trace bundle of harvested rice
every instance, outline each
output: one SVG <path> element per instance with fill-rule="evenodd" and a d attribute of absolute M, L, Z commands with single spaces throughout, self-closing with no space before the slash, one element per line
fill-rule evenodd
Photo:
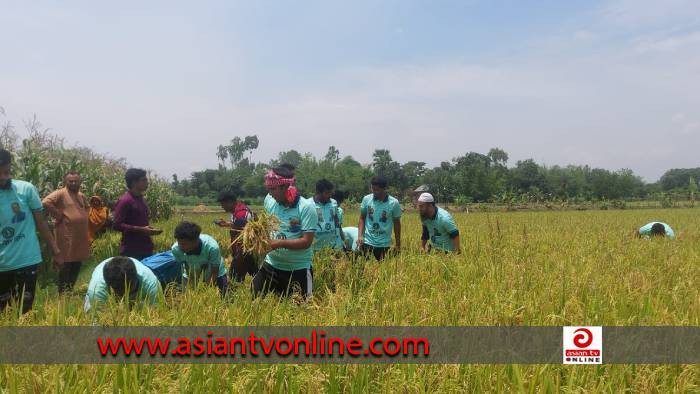
<path fill-rule="evenodd" d="M 261 256 L 268 252 L 269 238 L 271 233 L 278 230 L 280 222 L 277 217 L 266 212 L 263 212 L 254 219 L 249 221 L 238 236 L 234 239 L 233 243 L 238 243 L 241 247 L 244 253 L 249 253 Z"/>

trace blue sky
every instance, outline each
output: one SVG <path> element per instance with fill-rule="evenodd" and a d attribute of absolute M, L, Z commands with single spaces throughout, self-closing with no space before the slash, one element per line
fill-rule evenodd
<path fill-rule="evenodd" d="M 70 142 L 92 147 L 168 176 L 174 172 L 183 177 L 195 170 L 216 166 L 216 146 L 238 135 L 258 134 L 261 145 L 252 158 L 267 161 L 280 151 L 291 149 L 322 155 L 330 144 L 366 163 L 374 148 L 388 148 L 398 161 L 421 160 L 432 165 L 470 151 L 484 152 L 498 146 L 510 153 L 510 163 L 530 157 L 543 164 L 584 164 L 611 169 L 630 168 L 648 180 L 655 180 L 669 167 L 700 167 L 697 152 L 700 135 L 700 2 L 690 0 L 528 1 L 410 1 L 100 2 L 25 2 L 0 0 L 0 103 L 7 115 L 0 122 L 11 121 L 21 131 L 22 120 L 36 113 L 42 122 Z"/>

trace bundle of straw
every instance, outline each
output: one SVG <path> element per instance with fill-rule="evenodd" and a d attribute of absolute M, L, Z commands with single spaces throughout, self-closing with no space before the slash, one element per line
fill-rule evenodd
<path fill-rule="evenodd" d="M 277 217 L 266 212 L 262 212 L 257 218 L 249 221 L 244 227 L 239 236 L 235 238 L 232 244 L 237 243 L 240 245 L 244 253 L 254 254 L 260 256 L 264 255 L 268 252 L 269 238 L 271 233 L 279 229 L 280 220 Z"/>

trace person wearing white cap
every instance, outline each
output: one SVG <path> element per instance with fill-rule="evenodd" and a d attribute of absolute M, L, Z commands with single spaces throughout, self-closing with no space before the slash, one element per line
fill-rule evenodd
<path fill-rule="evenodd" d="M 430 193 L 422 193 L 418 199 L 418 209 L 420 214 L 422 225 L 422 236 L 421 240 L 422 248 L 425 252 L 429 252 L 432 247 L 444 252 L 460 253 L 460 244 L 459 231 L 454 220 L 450 214 L 445 210 L 436 206 L 434 198 Z"/>

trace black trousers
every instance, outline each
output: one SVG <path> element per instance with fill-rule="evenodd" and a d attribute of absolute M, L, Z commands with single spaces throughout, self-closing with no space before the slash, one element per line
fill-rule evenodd
<path fill-rule="evenodd" d="M 272 291 L 278 294 L 288 296 L 293 292 L 294 288 L 298 286 L 303 296 L 308 299 L 312 294 L 312 274 L 310 269 L 303 269 L 291 271 L 285 271 L 274 268 L 265 261 L 253 279 L 252 287 L 253 295 L 256 296 Z"/>
<path fill-rule="evenodd" d="M 375 247 L 367 244 L 363 244 L 361 248 L 361 252 L 366 256 L 372 254 L 378 262 L 385 258 L 390 248 L 388 247 Z"/>
<path fill-rule="evenodd" d="M 4 310 L 11 301 L 18 302 L 22 301 L 22 313 L 25 313 L 32 309 L 36 290 L 38 264 L 10 271 L 0 272 L 0 311 Z"/>
<path fill-rule="evenodd" d="M 64 263 L 59 270 L 58 277 L 58 287 L 59 293 L 61 293 L 72 289 L 78 277 L 82 263 L 78 261 L 79 262 L 64 262 Z"/>
<path fill-rule="evenodd" d="M 255 256 L 251 254 L 244 253 L 238 245 L 234 244 L 231 249 L 232 253 L 232 260 L 230 268 L 230 273 L 231 279 L 237 282 L 243 282 L 247 273 L 254 277 L 259 270 Z"/>

